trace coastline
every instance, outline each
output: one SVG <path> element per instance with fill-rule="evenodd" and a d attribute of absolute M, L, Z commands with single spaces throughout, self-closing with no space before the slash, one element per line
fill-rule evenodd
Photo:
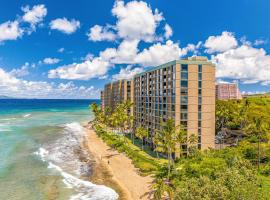
<path fill-rule="evenodd" d="M 85 137 L 84 146 L 89 152 L 93 157 L 94 161 L 92 173 L 91 178 L 91 182 L 97 184 L 101 184 L 109 187 L 115 190 L 118 194 L 120 200 L 144 200 L 149 199 L 149 193 L 151 190 L 151 184 L 153 180 L 150 176 L 143 177 L 138 174 L 136 169 L 132 163 L 131 159 L 130 159 L 123 154 L 117 151 L 112 149 L 98 137 L 94 130 L 90 126 L 86 126 L 86 133 Z"/>

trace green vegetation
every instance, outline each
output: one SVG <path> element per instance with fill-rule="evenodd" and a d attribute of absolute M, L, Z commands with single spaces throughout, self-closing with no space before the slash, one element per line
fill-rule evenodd
<path fill-rule="evenodd" d="M 96 116 L 94 124 L 98 134 L 107 144 L 121 152 L 125 153 L 132 159 L 135 166 L 139 169 L 142 174 L 153 174 L 155 179 L 153 185 L 153 194 L 155 199 L 196 200 L 228 200 L 237 200 L 270 199 L 270 98 L 254 97 L 238 101 L 217 101 L 216 108 L 216 131 L 223 136 L 233 135 L 237 138 L 232 142 L 233 146 L 216 150 L 198 151 L 196 147 L 197 138 L 193 135 L 189 136 L 179 127 L 175 127 L 172 119 L 167 120 L 161 131 L 156 130 L 155 137 L 148 134 L 147 130 L 141 127 L 133 127 L 132 123 L 133 119 L 129 116 L 127 111 L 132 104 L 124 102 L 117 107 L 115 112 L 110 112 L 107 108 L 103 113 L 97 105 L 93 105 L 92 108 Z M 154 150 L 157 156 L 148 152 L 150 148 L 147 146 L 148 136 L 154 141 Z M 179 150 L 175 144 L 188 144 L 184 155 L 180 145 Z M 172 154 L 178 152 L 181 156 L 175 159 Z M 168 161 L 157 158 L 162 155 L 166 156 Z M 139 139 L 135 139 L 134 132 Z M 121 113 L 121 117 L 116 112 Z"/>

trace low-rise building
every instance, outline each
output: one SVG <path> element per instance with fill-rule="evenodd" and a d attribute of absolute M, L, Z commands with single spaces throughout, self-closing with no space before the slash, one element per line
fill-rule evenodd
<path fill-rule="evenodd" d="M 217 83 L 216 86 L 216 99 L 221 100 L 235 100 L 242 99 L 242 96 L 238 87 L 238 85 L 235 81 L 235 83 Z"/>

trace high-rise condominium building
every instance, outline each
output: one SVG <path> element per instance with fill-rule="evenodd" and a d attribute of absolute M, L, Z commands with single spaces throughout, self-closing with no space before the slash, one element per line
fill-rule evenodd
<path fill-rule="evenodd" d="M 173 118 L 175 121 L 175 125 L 182 125 L 182 128 L 186 129 L 189 135 L 194 134 L 198 136 L 198 147 L 202 149 L 214 148 L 215 126 L 215 66 L 205 57 L 191 57 L 186 59 L 173 61 L 156 67 L 148 71 L 136 75 L 133 79 L 134 90 L 134 95 L 133 99 L 134 103 L 134 109 L 133 113 L 135 118 L 135 127 L 139 127 L 142 126 L 148 130 L 150 135 L 154 135 L 156 130 L 162 130 L 162 122 L 165 122 L 169 118 Z M 116 104 L 116 99 L 111 97 L 115 92 L 107 87 L 112 88 L 114 83 L 105 86 L 104 93 L 103 91 L 105 106 L 111 106 Z M 133 89 L 131 85 L 131 91 Z"/>
<path fill-rule="evenodd" d="M 114 82 L 106 84 L 103 91 L 101 91 L 101 99 L 102 103 L 101 103 L 103 111 L 105 107 L 108 107 L 113 110 L 116 108 L 117 104 L 118 104 L 124 101 L 129 100 L 133 102 L 134 96 L 133 90 L 134 91 L 133 86 L 134 88 L 133 81 L 131 80 L 119 80 Z M 133 107 L 130 112 L 133 113 Z"/>
<path fill-rule="evenodd" d="M 175 121 L 175 125 L 180 125 L 187 130 L 188 134 L 194 134 L 198 136 L 198 147 L 202 149 L 214 148 L 215 126 L 215 66 L 204 57 L 193 57 L 186 59 L 173 61 L 159 66 L 149 71 L 139 74 L 134 77 L 134 106 L 135 125 L 146 127 L 152 135 L 154 134 L 157 129 L 162 130 L 161 121 L 165 122 L 169 118 L 173 118 Z"/>
<path fill-rule="evenodd" d="M 216 86 L 216 99 L 221 100 L 227 100 L 238 99 L 242 99 L 242 96 L 238 87 L 238 85 L 235 81 L 235 83 L 217 83 Z"/>

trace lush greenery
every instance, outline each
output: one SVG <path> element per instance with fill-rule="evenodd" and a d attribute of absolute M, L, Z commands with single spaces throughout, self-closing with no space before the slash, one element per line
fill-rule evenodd
<path fill-rule="evenodd" d="M 270 98 L 253 97 L 239 101 L 217 101 L 216 108 L 216 127 L 217 133 L 223 135 L 235 132 L 240 135 L 242 139 L 236 142 L 235 146 L 216 150 L 198 151 L 195 146 L 197 139 L 195 136 L 187 136 L 187 133 L 179 127 L 174 127 L 174 122 L 171 118 L 165 122 L 161 131 L 157 130 L 154 137 L 149 135 L 146 129 L 142 127 L 133 127 L 133 118 L 129 116 L 128 111 L 132 105 L 129 101 L 119 104 L 113 112 L 106 108 L 103 113 L 97 105 L 92 105 L 92 109 L 96 117 L 94 122 L 94 126 L 99 134 L 107 144 L 121 152 L 125 152 L 133 161 L 134 165 L 140 169 L 141 174 L 153 174 L 155 180 L 153 184 L 153 194 L 156 199 L 197 200 L 201 199 L 206 200 L 213 200 L 217 199 L 224 200 L 230 199 L 237 200 L 270 199 Z M 152 137 L 154 144 L 155 157 L 146 152 L 148 137 Z M 181 154 L 182 148 L 176 149 L 177 144 L 188 144 L 187 150 L 186 154 Z M 176 159 L 171 154 L 178 151 L 181 156 Z M 159 158 L 160 155 L 164 155 L 168 158 L 167 162 Z M 136 136 L 141 143 L 137 145 L 133 141 Z"/>

